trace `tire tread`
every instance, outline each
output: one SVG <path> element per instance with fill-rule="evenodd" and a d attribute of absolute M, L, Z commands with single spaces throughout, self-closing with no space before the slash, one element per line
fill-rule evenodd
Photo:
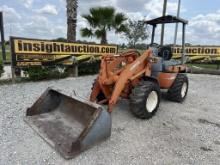
<path fill-rule="evenodd" d="M 170 89 L 169 88 L 167 95 L 168 93 L 168 99 L 175 102 L 182 102 L 185 98 L 187 94 L 188 90 L 188 79 L 186 75 L 184 74 L 178 74 L 173 84 Z M 181 93 L 182 86 L 185 81 L 187 84 L 187 91 L 185 97 L 182 98 Z"/>
<path fill-rule="evenodd" d="M 133 88 L 132 91 L 130 95 L 130 109 L 131 111 L 136 117 L 144 119 L 148 119 L 152 117 L 156 112 L 159 106 L 160 98 L 160 89 L 158 84 L 152 81 L 141 81 L 138 85 Z M 158 92 L 158 96 L 159 96 L 158 100 L 158 104 L 154 111 L 151 113 L 147 112 L 145 107 L 146 99 L 146 98 L 148 95 L 152 90 L 152 89 Z"/>

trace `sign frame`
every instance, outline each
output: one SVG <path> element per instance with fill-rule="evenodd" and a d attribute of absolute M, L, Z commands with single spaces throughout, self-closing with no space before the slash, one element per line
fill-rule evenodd
<path fill-rule="evenodd" d="M 50 60 L 42 61 L 43 60 L 37 59 L 39 60 L 35 60 L 32 62 L 41 62 L 42 64 L 39 66 L 47 66 L 47 64 L 43 64 L 43 61 L 44 62 L 48 62 L 48 66 L 55 65 L 57 59 L 61 59 L 61 55 L 65 60 L 65 57 L 69 57 L 69 58 L 73 56 L 76 57 L 82 55 L 100 56 L 104 54 L 117 54 L 118 52 L 118 45 L 112 44 L 96 44 L 72 42 L 61 42 L 45 39 L 41 39 L 27 38 L 10 36 L 11 54 L 11 63 L 13 67 L 25 68 L 26 67 L 33 66 L 35 65 L 31 65 L 17 66 L 18 62 L 27 62 L 31 63 L 32 60 L 26 60 L 22 61 L 22 60 L 18 61 L 18 56 L 35 56 L 54 56 L 55 60 L 51 60 L 51 65 Z M 66 48 L 65 51 L 61 51 L 65 49 L 62 47 L 68 48 L 72 48 L 67 50 Z M 38 46 L 37 49 L 41 51 L 36 52 L 36 45 Z M 56 53 L 55 50 L 56 48 L 60 48 L 59 49 Z M 31 48 L 32 52 L 31 53 L 29 49 Z M 30 47 L 27 47 L 27 43 L 28 45 Z M 30 43 L 26 42 L 30 41 Z M 19 50 L 19 48 L 21 49 L 23 50 Z M 38 44 L 41 43 L 41 45 Z M 50 52 L 47 51 L 50 50 Z M 18 42 L 20 41 L 21 43 Z"/>

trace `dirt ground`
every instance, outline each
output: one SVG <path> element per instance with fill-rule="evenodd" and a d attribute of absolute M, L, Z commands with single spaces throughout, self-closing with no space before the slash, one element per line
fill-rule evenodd
<path fill-rule="evenodd" d="M 108 140 L 86 151 L 74 159 L 70 160 L 65 160 L 57 153 L 30 128 L 23 120 L 26 111 L 47 87 L 52 86 L 56 87 L 69 94 L 74 94 L 73 89 L 80 95 L 88 98 L 93 80 L 96 76 L 90 76 L 75 78 L 69 78 L 60 80 L 0 86 L 0 149 L 1 147 L 0 162 L 1 165 L 11 165 L 18 164 L 27 165 L 62 164 L 103 165 L 114 164 L 118 165 L 125 164 L 135 164 L 139 165 L 154 164 L 205 164 L 219 164 L 220 160 L 220 77 L 207 75 L 189 75 L 189 81 L 190 85 L 188 95 L 184 103 L 175 103 L 162 99 L 161 104 L 156 116 L 149 120 L 141 120 L 133 116 L 129 110 L 128 101 L 124 100 L 120 100 L 112 114 L 112 135 Z"/>

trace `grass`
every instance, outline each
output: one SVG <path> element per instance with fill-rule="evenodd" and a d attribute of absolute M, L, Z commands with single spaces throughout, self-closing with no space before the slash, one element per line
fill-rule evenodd
<path fill-rule="evenodd" d="M 188 67 L 193 66 L 194 66 L 207 69 L 217 69 L 218 67 L 218 65 L 216 64 L 187 64 L 187 66 L 190 66 Z"/>
<path fill-rule="evenodd" d="M 11 56 L 10 51 L 7 50 L 6 53 L 6 62 L 11 62 Z M 0 51 L 0 62 L 2 62 L 2 51 Z"/>
<path fill-rule="evenodd" d="M 16 78 L 14 83 L 17 84 L 21 83 L 36 82 L 50 81 L 55 80 L 59 80 L 67 77 L 52 77 L 45 79 L 40 80 L 36 80 L 36 81 L 31 79 L 27 77 L 18 77 L 20 78 Z M 0 80 L 0 86 L 3 85 L 9 85 L 13 84 L 11 77 L 10 79 L 4 79 Z"/>
<path fill-rule="evenodd" d="M 8 85 L 13 84 L 12 81 L 12 79 L 2 79 L 4 80 L 0 80 L 0 86 L 3 85 Z M 24 79 L 15 79 L 15 83 L 21 83 L 28 82 L 28 80 Z"/>
<path fill-rule="evenodd" d="M 23 83 L 34 82 L 38 82 L 38 81 L 34 81 L 28 78 L 24 77 L 19 77 L 21 78 L 16 78 L 14 83 L 17 84 Z M 4 80 L 0 80 L 0 86 L 5 85 L 9 85 L 13 84 L 12 79 L 2 79 Z M 40 81 L 41 82 L 45 81 L 58 80 L 62 78 L 49 78 L 51 79 L 41 80 Z"/>

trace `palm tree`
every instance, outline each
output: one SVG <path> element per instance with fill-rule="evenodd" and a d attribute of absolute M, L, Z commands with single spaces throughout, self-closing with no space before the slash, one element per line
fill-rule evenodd
<path fill-rule="evenodd" d="M 106 44 L 107 42 L 107 31 L 112 31 L 110 30 L 114 29 L 116 33 L 126 32 L 127 30 L 127 26 L 126 28 L 125 22 L 127 19 L 123 13 L 116 13 L 115 9 L 111 7 L 96 7 L 90 9 L 90 14 L 86 15 L 82 15 L 83 19 L 84 17 L 88 23 L 90 27 L 88 28 L 82 28 L 81 31 L 81 35 L 84 37 L 91 37 L 95 36 L 96 38 L 101 39 L 101 44 Z"/>
<path fill-rule="evenodd" d="M 76 39 L 76 28 L 77 16 L 78 0 L 66 0 L 67 16 L 67 40 L 70 42 L 74 42 Z"/>

